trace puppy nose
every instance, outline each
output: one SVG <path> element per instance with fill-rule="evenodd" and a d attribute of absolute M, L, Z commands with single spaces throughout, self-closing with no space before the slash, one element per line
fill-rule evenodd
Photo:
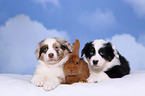
<path fill-rule="evenodd" d="M 47 55 L 51 58 L 53 58 L 54 54 L 52 53 L 51 53 Z"/>
<path fill-rule="evenodd" d="M 93 65 L 97 65 L 98 61 L 99 60 L 93 60 Z"/>

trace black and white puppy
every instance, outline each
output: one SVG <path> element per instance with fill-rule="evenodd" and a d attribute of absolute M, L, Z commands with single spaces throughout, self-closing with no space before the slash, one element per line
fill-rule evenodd
<path fill-rule="evenodd" d="M 88 63 L 90 71 L 90 75 L 88 79 L 88 82 L 98 82 L 111 78 L 120 78 L 130 73 L 130 69 L 128 61 L 122 56 L 120 54 L 117 50 L 114 45 L 113 45 L 109 42 L 107 42 L 101 39 L 97 40 L 96 40 L 92 42 L 86 44 L 82 51 L 82 53 L 81 55 L 85 54 L 84 60 Z"/>
<path fill-rule="evenodd" d="M 39 63 L 35 72 L 31 79 L 31 83 L 32 83 L 39 87 L 43 87 L 44 89 L 44 90 L 48 91 L 53 89 L 58 86 L 61 82 L 64 82 L 65 76 L 63 70 L 63 66 L 66 62 L 68 60 L 68 56 L 71 51 L 72 53 L 73 47 L 69 42 L 64 39 L 60 38 L 48 38 L 43 40 L 38 44 L 38 46 L 35 52 L 36 57 Z"/>

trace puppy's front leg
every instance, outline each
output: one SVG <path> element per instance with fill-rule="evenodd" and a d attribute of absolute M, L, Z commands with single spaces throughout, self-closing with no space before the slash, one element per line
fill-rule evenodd
<path fill-rule="evenodd" d="M 31 79 L 30 82 L 36 86 L 41 87 L 43 87 L 45 79 L 42 74 L 34 74 Z"/>
<path fill-rule="evenodd" d="M 43 85 L 44 90 L 49 91 L 55 88 L 59 85 L 61 84 L 59 83 L 63 82 L 58 78 L 49 78 L 51 79 L 47 79 L 44 83 L 44 87 Z"/>
<path fill-rule="evenodd" d="M 92 72 L 87 80 L 89 83 L 95 83 L 98 82 L 96 83 L 110 79 L 106 73 L 102 72 L 97 73 L 93 72 L 93 74 Z"/>

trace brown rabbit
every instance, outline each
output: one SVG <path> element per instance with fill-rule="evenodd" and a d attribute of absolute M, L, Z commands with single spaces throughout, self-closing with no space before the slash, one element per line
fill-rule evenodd
<path fill-rule="evenodd" d="M 74 48 L 72 53 L 70 53 L 68 61 L 66 63 L 63 68 L 65 75 L 65 82 L 62 83 L 65 84 L 71 84 L 77 82 L 87 82 L 87 80 L 86 80 L 89 76 L 89 71 L 88 64 L 81 58 L 79 58 L 79 52 L 80 44 L 78 39 L 77 38 L 73 44 Z"/>

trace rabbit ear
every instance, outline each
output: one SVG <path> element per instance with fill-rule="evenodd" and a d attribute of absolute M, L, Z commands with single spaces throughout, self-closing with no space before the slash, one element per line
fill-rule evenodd
<path fill-rule="evenodd" d="M 60 38 L 54 37 L 61 45 L 62 49 L 64 49 L 65 50 L 66 49 L 70 54 L 73 50 L 73 46 L 67 41 L 63 38 Z"/>
<path fill-rule="evenodd" d="M 80 56 L 79 55 L 79 53 L 80 43 L 78 39 L 77 38 L 73 44 L 72 44 L 74 47 L 72 54 Z"/>
<path fill-rule="evenodd" d="M 74 46 L 75 45 L 75 41 L 72 45 Z"/>

